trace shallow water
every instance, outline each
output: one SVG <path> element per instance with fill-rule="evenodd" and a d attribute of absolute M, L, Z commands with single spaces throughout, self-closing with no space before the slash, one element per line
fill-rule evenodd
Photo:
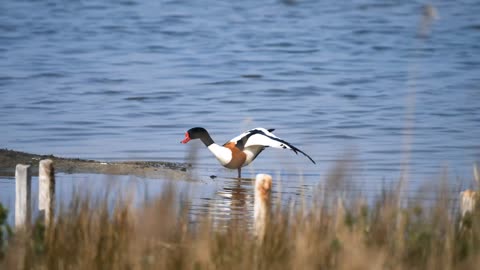
<path fill-rule="evenodd" d="M 157 199 L 171 187 L 175 193 L 177 205 L 189 208 L 190 221 L 194 222 L 209 215 L 214 223 L 220 225 L 233 220 L 252 221 L 254 201 L 253 179 L 243 178 L 216 177 L 204 181 L 200 175 L 193 181 L 173 181 L 158 179 L 147 179 L 134 176 L 127 176 L 92 174 L 71 174 L 57 173 L 55 190 L 56 212 L 67 209 L 75 198 L 86 199 L 98 207 L 105 201 L 111 210 L 116 206 L 131 203 L 136 208 L 140 208 L 152 200 Z M 386 181 L 376 182 L 376 186 L 351 178 L 347 175 L 332 182 L 326 183 L 322 181 L 316 184 L 307 181 L 308 177 L 300 177 L 296 174 L 288 175 L 282 175 L 276 174 L 274 178 L 271 201 L 275 205 L 279 204 L 286 209 L 299 208 L 307 209 L 319 202 L 326 206 L 331 206 L 340 197 L 348 204 L 364 202 L 371 205 L 385 193 L 393 190 L 395 186 Z M 464 184 L 460 181 L 454 181 L 446 184 L 447 191 L 445 196 L 438 192 L 442 186 L 429 185 L 422 189 L 407 187 L 404 199 L 410 203 L 418 203 L 427 206 L 434 202 L 439 198 L 447 199 L 454 206 L 458 203 L 459 189 Z M 8 223 L 13 226 L 15 222 L 15 178 L 0 178 L 0 203 L 9 210 L 7 218 Z M 38 177 L 34 176 L 32 180 L 31 200 L 33 219 L 38 217 Z"/>
<path fill-rule="evenodd" d="M 227 178 L 221 179 L 215 178 L 210 181 L 168 181 L 157 179 L 148 179 L 131 176 L 127 176 L 92 174 L 71 174 L 57 173 L 55 190 L 56 210 L 68 208 L 75 198 L 88 198 L 95 206 L 107 201 L 111 210 L 116 205 L 132 202 L 133 207 L 140 207 L 153 199 L 157 199 L 171 187 L 175 193 L 177 201 L 190 209 L 192 222 L 208 213 L 216 223 L 237 218 L 244 218 L 251 215 L 253 211 L 253 188 L 251 179 L 241 179 Z M 7 221 L 13 225 L 15 216 L 15 178 L 0 178 L 0 203 L 9 210 Z M 291 202 L 298 194 L 299 187 L 291 187 L 287 184 L 281 191 L 280 188 L 285 181 L 278 181 L 272 193 L 272 198 L 275 202 L 279 197 L 284 202 Z M 31 198 L 32 206 L 32 213 L 35 219 L 38 214 L 38 177 L 34 176 L 32 180 Z M 302 192 L 302 197 L 308 198 L 310 192 Z"/>
<path fill-rule="evenodd" d="M 450 179 L 464 179 L 466 185 L 472 185 L 472 163 L 480 158 L 480 18 L 480 1 L 433 1 L 433 5 L 438 12 L 438 18 L 425 17 L 422 4 L 413 1 L 363 1 L 352 3 L 321 1 L 244 1 L 237 3 L 166 1 L 3 1 L 0 5 L 0 122 L 4 126 L 0 138 L 0 147 L 42 154 L 108 160 L 152 160 L 193 162 L 198 180 L 216 186 L 209 176 L 217 174 L 218 189 L 226 188 L 236 172 L 223 169 L 198 141 L 185 146 L 179 143 L 188 128 L 202 126 L 210 130 L 214 139 L 221 144 L 247 129 L 259 126 L 276 129 L 276 134 L 309 154 L 318 164 L 313 166 L 304 156 L 269 148 L 250 166 L 244 169 L 245 178 L 261 172 L 277 175 L 298 189 L 303 185 L 311 189 L 325 180 L 331 168 L 341 159 L 353 159 L 349 173 L 356 184 L 345 187 L 366 192 L 380 190 L 382 183 L 398 181 L 403 167 L 409 169 L 409 188 L 414 189 L 428 182 L 436 183 L 445 168 Z"/>

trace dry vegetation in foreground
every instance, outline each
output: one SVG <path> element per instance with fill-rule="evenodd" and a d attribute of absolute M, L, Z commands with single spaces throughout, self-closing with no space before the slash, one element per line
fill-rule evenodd
<path fill-rule="evenodd" d="M 480 213 L 478 209 L 464 220 L 462 229 L 459 228 L 458 216 L 452 213 L 452 202 L 441 196 L 428 207 L 408 202 L 405 207 L 398 209 L 397 196 L 393 193 L 385 193 L 369 206 L 354 200 L 335 205 L 336 198 L 325 197 L 315 202 L 308 209 L 273 206 L 271 219 L 267 226 L 267 232 L 263 241 L 256 240 L 248 226 L 248 220 L 225 223 L 220 227 L 207 217 L 203 221 L 192 223 L 189 219 L 187 206 L 179 204 L 175 197 L 176 192 L 170 187 L 157 199 L 135 209 L 120 201 L 112 211 L 106 203 L 79 196 L 71 205 L 58 210 L 57 217 L 51 226 L 47 228 L 38 222 L 23 232 L 19 231 L 10 236 L 8 241 L 0 237 L 0 269 L 228 269 L 477 269 L 480 264 Z M 8 231 L 5 226 L 5 211 L 0 212 L 0 224 L 4 234 Z"/>

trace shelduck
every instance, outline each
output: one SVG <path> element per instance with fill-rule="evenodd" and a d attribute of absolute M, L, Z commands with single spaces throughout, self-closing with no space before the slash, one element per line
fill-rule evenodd
<path fill-rule="evenodd" d="M 227 142 L 222 146 L 214 142 L 207 130 L 201 127 L 190 128 L 185 134 L 185 138 L 180 142 L 185 144 L 194 139 L 200 139 L 205 145 L 214 155 L 220 163 L 223 166 L 230 169 L 237 169 L 239 179 L 241 176 L 241 168 L 249 164 L 267 147 L 271 147 L 285 149 L 289 149 L 293 151 L 297 154 L 299 152 L 306 156 L 309 160 L 315 164 L 315 162 L 309 155 L 287 142 L 281 139 L 273 134 L 274 129 L 256 128 L 252 129 L 241 134 Z"/>

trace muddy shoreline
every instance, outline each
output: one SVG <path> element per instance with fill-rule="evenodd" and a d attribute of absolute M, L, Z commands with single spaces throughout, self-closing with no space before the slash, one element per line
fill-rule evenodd
<path fill-rule="evenodd" d="M 38 174 L 38 164 L 41 159 L 52 159 L 54 163 L 55 172 L 69 173 L 71 174 L 76 173 L 108 174 L 115 175 L 132 175 L 140 177 L 153 178 L 185 179 L 191 166 L 185 163 L 162 162 L 156 161 L 134 161 L 106 162 L 91 160 L 58 157 L 53 155 L 41 155 L 28 153 L 6 149 L 0 149 L 0 176 L 15 176 L 15 168 L 17 164 L 30 164 L 32 167 L 32 175 Z"/>

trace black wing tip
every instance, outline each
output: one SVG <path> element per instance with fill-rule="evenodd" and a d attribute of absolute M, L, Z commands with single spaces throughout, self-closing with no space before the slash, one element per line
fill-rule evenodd
<path fill-rule="evenodd" d="M 292 149 L 295 153 L 296 154 L 298 155 L 298 152 L 302 153 L 305 156 L 314 164 L 316 164 L 316 162 L 307 154 L 301 150 L 297 148 L 290 144 L 288 145 L 291 147 L 291 151 Z"/>
<path fill-rule="evenodd" d="M 266 129 L 270 132 L 272 132 L 276 129 Z"/>
<path fill-rule="evenodd" d="M 278 141 L 287 145 L 291 148 L 290 149 L 294 151 L 294 153 L 298 155 L 298 152 L 302 153 L 304 155 L 314 164 L 316 164 L 316 162 L 308 155 L 304 152 L 297 148 L 291 144 L 279 138 L 273 137 L 267 135 L 263 132 L 261 130 L 257 130 L 255 129 L 257 132 L 263 134 L 263 135 L 268 137 L 271 139 Z M 271 132 L 275 130 L 276 129 L 268 129 L 269 132 Z"/>
<path fill-rule="evenodd" d="M 316 164 L 316 162 L 308 155 L 302 151 L 299 151 L 306 156 L 313 164 Z"/>
<path fill-rule="evenodd" d="M 304 155 L 314 164 L 316 164 L 316 162 L 308 155 L 302 151 L 298 150 L 299 151 Z M 295 153 L 298 155 L 298 154 L 296 151 Z"/>

